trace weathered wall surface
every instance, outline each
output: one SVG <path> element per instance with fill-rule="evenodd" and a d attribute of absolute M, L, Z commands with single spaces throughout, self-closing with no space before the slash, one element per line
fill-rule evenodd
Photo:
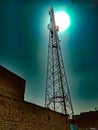
<path fill-rule="evenodd" d="M 23 100 L 24 98 L 25 84 L 25 80 L 24 80 L 18 76 L 4 68 L 5 67 L 0 66 L 0 130 L 69 130 L 69 123 L 67 117 L 61 114 L 50 110 L 33 104 L 27 102 Z"/>
<path fill-rule="evenodd" d="M 25 80 L 16 75 L 8 70 L 1 66 L 0 67 L 0 94 L 6 96 L 17 99 L 23 100 L 24 99 L 25 85 Z"/>
<path fill-rule="evenodd" d="M 69 130 L 69 124 L 67 118 L 63 115 L 44 108 L 27 102 L 14 99 L 13 99 L 0 95 L 0 130 Z"/>
<path fill-rule="evenodd" d="M 74 116 L 75 123 L 76 123 L 79 128 L 83 128 L 87 129 L 92 128 L 96 128 L 98 130 L 98 111 L 90 111 L 92 112 L 88 112 L 82 113 L 79 115 Z"/>

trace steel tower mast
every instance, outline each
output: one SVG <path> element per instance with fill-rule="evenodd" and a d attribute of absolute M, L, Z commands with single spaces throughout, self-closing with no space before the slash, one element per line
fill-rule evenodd
<path fill-rule="evenodd" d="M 45 101 L 45 107 L 49 108 L 53 110 L 67 115 L 67 114 L 71 117 L 73 114 L 73 109 L 70 94 L 67 79 L 64 67 L 62 55 L 60 45 L 60 41 L 58 35 L 59 27 L 55 25 L 57 24 L 55 22 L 54 11 L 52 7 L 51 7 L 49 11 L 50 19 L 50 24 L 48 25 L 49 33 L 49 38 L 48 49 L 48 53 L 47 70 L 46 84 Z"/>

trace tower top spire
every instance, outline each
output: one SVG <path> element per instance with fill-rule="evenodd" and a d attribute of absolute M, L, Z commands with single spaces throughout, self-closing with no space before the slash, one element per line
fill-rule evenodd
<path fill-rule="evenodd" d="M 51 34 L 56 33 L 58 30 L 59 32 L 59 27 L 57 26 L 56 25 L 55 19 L 54 10 L 52 6 L 49 11 L 50 19 L 50 24 L 48 24 L 48 29 L 50 30 Z"/>

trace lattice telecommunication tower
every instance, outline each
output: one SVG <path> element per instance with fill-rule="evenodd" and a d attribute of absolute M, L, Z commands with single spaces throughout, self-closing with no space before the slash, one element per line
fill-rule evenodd
<path fill-rule="evenodd" d="M 50 24 L 48 25 L 49 33 L 49 38 L 48 49 L 48 53 L 47 70 L 46 84 L 45 101 L 45 107 L 49 108 L 57 112 L 59 112 L 66 115 L 68 114 L 70 118 L 73 114 L 74 114 L 70 95 L 67 79 L 64 67 L 62 55 L 60 45 L 60 41 L 58 35 L 59 28 L 60 27 L 56 26 L 54 12 L 53 7 L 51 7 L 49 11 L 50 19 Z"/>

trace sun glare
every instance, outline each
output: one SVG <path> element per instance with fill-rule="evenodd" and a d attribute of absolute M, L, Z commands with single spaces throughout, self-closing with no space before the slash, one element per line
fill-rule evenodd
<path fill-rule="evenodd" d="M 70 24 L 70 17 L 69 16 L 66 12 L 60 11 L 56 13 L 55 12 L 55 17 L 56 25 L 59 26 L 59 31 L 62 32 L 68 29 L 68 28 Z"/>

